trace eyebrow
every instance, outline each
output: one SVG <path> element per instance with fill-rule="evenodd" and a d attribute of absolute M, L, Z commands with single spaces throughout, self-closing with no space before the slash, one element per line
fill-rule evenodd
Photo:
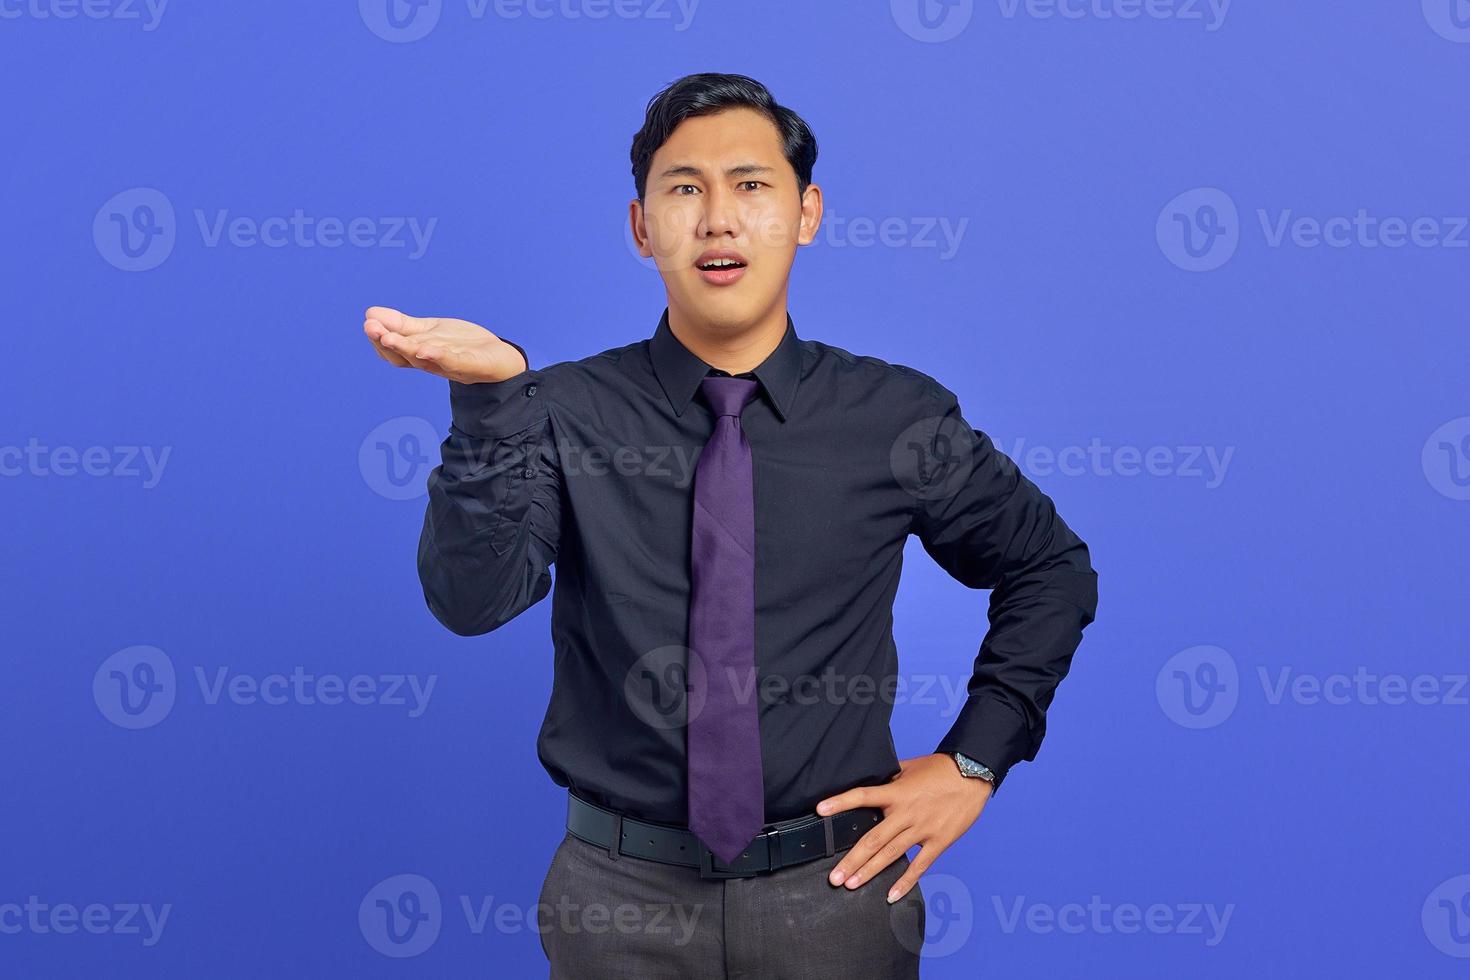
<path fill-rule="evenodd" d="M 726 169 L 725 173 L 726 177 L 748 176 L 758 174 L 768 174 L 774 172 L 773 168 L 755 163 L 746 163 Z M 701 177 L 705 176 L 704 171 L 698 167 L 688 164 L 680 164 L 668 168 L 659 174 L 659 179 L 678 176 Z"/>

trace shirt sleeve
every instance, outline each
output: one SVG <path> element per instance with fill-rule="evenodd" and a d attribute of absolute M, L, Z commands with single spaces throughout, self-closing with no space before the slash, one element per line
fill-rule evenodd
<path fill-rule="evenodd" d="M 439 622 L 457 635 L 470 636 L 491 632 L 543 598 L 551 587 L 550 566 L 555 562 L 560 538 L 562 474 L 552 432 L 545 373 L 529 368 L 507 380 L 469 384 L 449 381 L 452 424 L 441 449 L 441 463 L 429 474 L 428 501 L 418 549 L 418 569 L 428 608 Z"/>
<path fill-rule="evenodd" d="M 920 445 L 924 447 L 915 493 L 919 500 L 912 529 L 929 555 L 954 578 L 971 589 L 990 589 L 988 629 L 981 642 L 964 705 L 935 752 L 959 752 L 991 768 L 997 789 L 1014 763 L 1034 759 L 1045 732 L 1046 712 L 1080 642 L 1083 629 L 1094 620 L 1097 600 L 1096 576 L 1086 544 L 1062 520 L 1051 501 L 990 439 L 965 420 L 954 394 L 936 383 L 937 404 L 922 424 Z"/>

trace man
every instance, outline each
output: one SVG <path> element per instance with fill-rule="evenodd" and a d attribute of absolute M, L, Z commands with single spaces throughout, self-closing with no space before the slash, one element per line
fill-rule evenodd
<path fill-rule="evenodd" d="M 628 213 L 640 254 L 657 259 L 668 302 L 652 337 L 575 361 L 534 367 L 520 346 L 470 322 L 370 307 L 363 328 L 385 360 L 449 378 L 453 425 L 433 476 L 417 561 L 429 609 L 449 629 L 466 637 L 493 631 L 545 596 L 556 564 L 552 619 L 556 677 L 537 752 L 555 783 L 569 788 L 567 829 L 540 897 L 639 910 L 657 902 L 698 913 L 688 931 L 553 929 L 542 938 L 555 977 L 916 977 L 924 920 L 919 876 L 970 827 L 1015 762 L 1034 758 L 1045 731 L 1045 713 L 1096 608 L 1096 577 L 1086 545 L 1058 516 L 1051 501 L 962 416 L 955 395 L 923 372 L 797 336 L 786 302 L 795 249 L 814 240 L 822 215 L 822 190 L 810 179 L 817 145 L 807 125 L 756 81 L 740 75 L 699 74 L 681 78 L 651 100 L 631 151 L 636 194 Z M 889 729 L 897 661 L 890 616 L 908 534 L 954 577 L 973 589 L 992 589 L 988 621 L 962 711 L 933 754 L 898 761 Z"/>

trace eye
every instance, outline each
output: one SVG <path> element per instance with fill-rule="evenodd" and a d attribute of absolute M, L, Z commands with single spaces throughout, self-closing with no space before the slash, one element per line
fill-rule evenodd
<path fill-rule="evenodd" d="M 750 180 L 748 181 L 742 182 L 741 186 L 754 185 L 754 188 L 758 188 L 764 186 L 763 182 L 756 180 Z"/>
<path fill-rule="evenodd" d="M 696 185 L 684 184 L 674 186 L 674 189 L 677 196 L 682 188 L 689 188 L 692 190 L 697 190 Z M 689 196 L 687 195 L 678 195 L 681 196 Z"/>

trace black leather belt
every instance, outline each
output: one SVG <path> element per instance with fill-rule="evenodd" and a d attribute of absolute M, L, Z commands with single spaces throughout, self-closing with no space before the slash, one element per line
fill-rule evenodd
<path fill-rule="evenodd" d="M 822 857 L 829 857 L 852 846 L 883 817 L 881 809 L 869 807 L 856 808 L 824 817 L 814 814 L 767 824 L 740 856 L 726 865 L 694 833 L 682 827 L 640 820 L 583 800 L 569 791 L 567 829 L 576 837 L 607 850 L 610 857 L 631 856 L 668 864 L 699 869 L 700 878 L 750 877 Z"/>

